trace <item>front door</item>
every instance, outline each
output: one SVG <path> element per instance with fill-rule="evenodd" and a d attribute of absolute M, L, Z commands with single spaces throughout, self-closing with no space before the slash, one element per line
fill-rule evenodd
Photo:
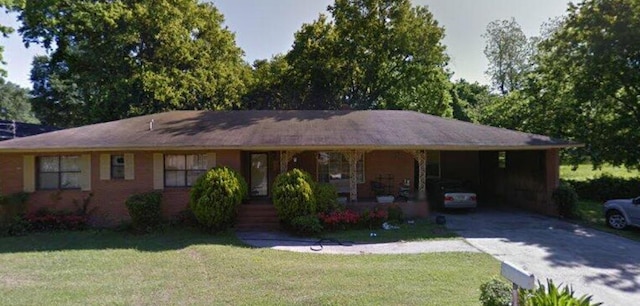
<path fill-rule="evenodd" d="M 250 156 L 251 167 L 250 170 L 250 195 L 253 197 L 264 197 L 268 196 L 269 185 L 268 180 L 268 153 L 251 153 Z"/>

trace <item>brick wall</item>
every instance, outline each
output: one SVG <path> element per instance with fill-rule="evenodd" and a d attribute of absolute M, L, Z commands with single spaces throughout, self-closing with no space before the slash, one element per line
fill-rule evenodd
<path fill-rule="evenodd" d="M 130 219 L 124 203 L 128 196 L 138 193 L 153 191 L 153 153 L 182 154 L 197 154 L 209 152 L 134 152 L 134 180 L 100 180 L 100 154 L 113 154 L 115 155 L 133 152 L 107 152 L 91 153 L 91 191 L 71 190 L 37 190 L 30 194 L 28 205 L 29 211 L 36 211 L 42 208 L 53 210 L 78 210 L 85 199 L 91 196 L 88 209 L 90 213 L 92 224 L 100 226 L 113 226 Z M 23 154 L 0 154 L 0 193 L 9 194 L 23 191 Z M 189 188 L 166 188 L 162 191 L 163 195 L 163 213 L 168 219 L 187 208 Z M 216 151 L 216 164 L 230 167 L 239 171 L 241 170 L 241 160 L 240 151 L 234 150 L 227 151 Z M 56 155 L 63 154 L 48 153 L 35 156 Z M 82 154 L 87 152 L 63 153 L 67 154 Z"/>

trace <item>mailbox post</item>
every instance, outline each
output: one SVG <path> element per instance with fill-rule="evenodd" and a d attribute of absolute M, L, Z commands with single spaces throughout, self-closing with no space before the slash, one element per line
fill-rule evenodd
<path fill-rule="evenodd" d="M 513 283 L 512 300 L 512 306 L 518 306 L 519 302 L 518 289 L 521 288 L 530 290 L 535 288 L 535 276 L 531 273 L 517 267 L 511 263 L 504 261 L 501 264 L 501 275 L 509 280 Z"/>

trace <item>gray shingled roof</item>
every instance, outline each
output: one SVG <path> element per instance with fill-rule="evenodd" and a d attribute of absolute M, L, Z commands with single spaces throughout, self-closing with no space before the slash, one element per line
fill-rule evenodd
<path fill-rule="evenodd" d="M 493 150 L 535 149 L 572 147 L 580 144 L 537 135 L 480 125 L 428 115 L 411 111 L 373 110 L 364 111 L 174 111 L 79 127 L 1 142 L 0 151 L 103 150 L 126 149 L 210 149 L 291 150 L 302 147 L 310 149 L 345 149 L 350 148 L 375 149 Z M 152 119 L 154 128 L 150 129 Z"/>

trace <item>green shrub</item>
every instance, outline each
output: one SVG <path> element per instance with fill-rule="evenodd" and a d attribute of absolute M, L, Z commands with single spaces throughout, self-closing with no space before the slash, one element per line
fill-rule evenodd
<path fill-rule="evenodd" d="M 291 222 L 291 227 L 294 232 L 300 235 L 307 236 L 311 236 L 319 234 L 323 231 L 323 227 L 320 220 L 318 216 L 314 215 L 308 215 L 302 216 L 294 217 Z"/>
<path fill-rule="evenodd" d="M 338 194 L 336 189 L 334 185 L 326 183 L 316 183 L 314 186 L 314 194 L 316 199 L 317 207 L 317 212 L 329 212 L 338 209 Z"/>
<path fill-rule="evenodd" d="M 129 197 L 125 203 L 132 221 L 134 229 L 148 232 L 158 227 L 162 223 L 161 208 L 162 194 L 158 192 L 147 192 L 149 193 L 136 194 Z"/>
<path fill-rule="evenodd" d="M 601 305 L 601 303 L 591 303 L 592 296 L 584 295 L 580 297 L 575 297 L 573 289 L 569 286 L 565 286 L 561 289 L 554 284 L 552 280 L 547 279 L 547 285 L 546 287 L 540 282 L 538 288 L 532 291 L 521 291 L 520 295 L 523 301 L 520 305 L 527 306 L 553 305 L 556 306 L 584 306 Z"/>
<path fill-rule="evenodd" d="M 484 306 L 506 306 L 510 305 L 512 296 L 511 286 L 506 282 L 496 277 L 487 282 L 481 284 L 480 289 L 481 293 L 479 299 Z"/>
<path fill-rule="evenodd" d="M 23 192 L 19 192 L 4 196 L 0 195 L 0 226 L 7 226 L 12 225 L 17 217 L 25 213 L 27 209 L 26 205 L 30 194 Z"/>
<path fill-rule="evenodd" d="M 13 219 L 6 228 L 6 233 L 10 236 L 21 236 L 25 235 L 32 230 L 31 225 L 23 216 L 15 216 Z"/>
<path fill-rule="evenodd" d="M 574 188 L 580 199 L 599 201 L 603 201 L 612 199 L 629 198 L 637 196 L 640 189 L 640 178 L 624 178 L 616 177 L 606 174 L 604 174 L 598 177 L 584 181 L 567 180 L 563 180 L 563 182 L 571 184 Z"/>
<path fill-rule="evenodd" d="M 298 169 L 294 169 L 288 172 L 284 173 L 277 176 L 274 183 L 272 195 L 272 199 L 278 215 L 279 219 L 286 224 L 290 224 L 295 217 L 310 215 L 315 214 L 317 210 L 316 201 L 313 190 L 314 183 L 308 173 Z"/>
<path fill-rule="evenodd" d="M 552 192 L 552 198 L 554 202 L 558 209 L 560 215 L 567 218 L 571 218 L 575 216 L 576 207 L 578 200 L 578 196 L 572 186 L 568 184 L 562 184 Z"/>
<path fill-rule="evenodd" d="M 199 224 L 210 230 L 223 230 L 233 225 L 237 214 L 237 208 L 247 196 L 247 184 L 243 177 L 233 169 L 226 167 L 215 167 L 201 176 L 193 186 L 190 192 L 190 199 L 189 206 Z"/>
<path fill-rule="evenodd" d="M 402 208 L 397 204 L 392 204 L 387 207 L 387 212 L 388 218 L 387 216 L 388 221 L 395 223 L 402 223 L 404 220 L 404 216 Z"/>

